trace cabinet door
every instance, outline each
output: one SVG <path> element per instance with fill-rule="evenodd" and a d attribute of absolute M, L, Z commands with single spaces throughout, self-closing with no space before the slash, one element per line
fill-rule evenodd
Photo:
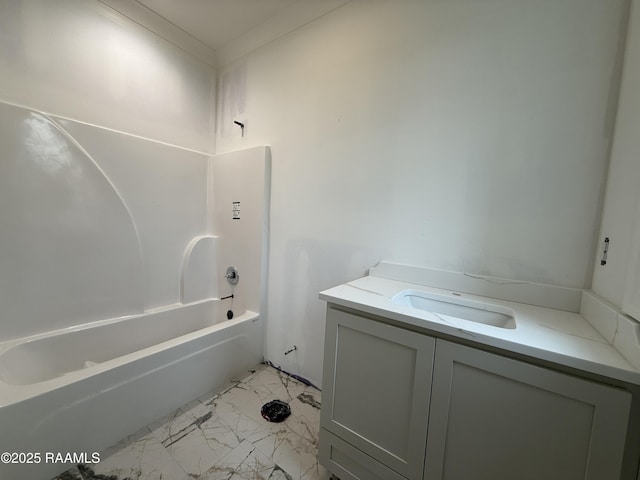
<path fill-rule="evenodd" d="M 321 413 L 321 426 L 368 455 L 409 479 L 421 479 L 423 473 L 430 386 L 435 342 L 432 338 L 369 319 L 329 308 L 327 314 L 323 383 L 323 401 Z"/>
<path fill-rule="evenodd" d="M 640 322 L 640 198 L 636 207 L 636 213 L 634 231 L 632 239 L 631 257 L 629 260 L 629 267 L 625 294 L 623 299 L 622 308 L 623 312 L 631 316 Z"/>
<path fill-rule="evenodd" d="M 619 479 L 621 469 L 631 397 L 629 392 L 485 352 L 439 340 L 437 345 L 425 467 L 425 480 L 456 480 L 463 479 L 486 480 L 588 480 Z"/>
<path fill-rule="evenodd" d="M 334 474 L 338 476 L 340 480 L 406 480 L 404 477 L 354 447 L 336 436 L 330 433 L 326 429 L 321 428 L 319 434 L 320 438 L 319 455 L 327 469 Z"/>

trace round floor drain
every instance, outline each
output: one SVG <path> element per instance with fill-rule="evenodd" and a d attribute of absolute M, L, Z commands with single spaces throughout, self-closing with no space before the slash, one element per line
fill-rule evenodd
<path fill-rule="evenodd" d="M 287 403 L 280 400 L 273 400 L 263 405 L 261 409 L 261 413 L 262 417 L 271 422 L 280 422 L 286 419 L 291 413 L 290 407 Z"/>

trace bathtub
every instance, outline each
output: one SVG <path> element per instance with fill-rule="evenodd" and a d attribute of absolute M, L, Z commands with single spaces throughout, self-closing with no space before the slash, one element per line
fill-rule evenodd
<path fill-rule="evenodd" d="M 227 321 L 225 301 L 210 299 L 185 305 L 178 304 L 137 315 L 102 321 L 18 340 L 13 340 L 0 345 L 0 452 L 16 453 L 14 460 L 27 463 L 0 463 L 0 480 L 28 479 L 47 480 L 72 465 L 48 461 L 70 454 L 91 459 L 93 452 L 98 452 L 181 405 L 223 384 L 235 376 L 242 375 L 262 360 L 263 324 L 258 313 L 246 311 Z"/>

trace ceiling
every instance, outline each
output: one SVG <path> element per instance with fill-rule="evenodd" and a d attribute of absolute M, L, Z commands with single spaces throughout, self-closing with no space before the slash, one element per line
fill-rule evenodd
<path fill-rule="evenodd" d="M 229 62 L 321 16 L 350 0 L 98 0 L 101 2 L 200 58 L 213 66 Z"/>
<path fill-rule="evenodd" d="M 136 0 L 140 3 L 181 29 L 188 33 L 213 50 L 216 50 L 260 24 L 279 13 L 283 9 L 298 1 L 296 0 Z"/>

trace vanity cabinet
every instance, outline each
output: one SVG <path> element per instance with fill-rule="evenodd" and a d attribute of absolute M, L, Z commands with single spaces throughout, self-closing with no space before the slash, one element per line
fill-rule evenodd
<path fill-rule="evenodd" d="M 379 478 L 393 478 L 392 471 L 408 478 L 420 478 L 423 470 L 435 339 L 335 309 L 329 309 L 326 327 L 323 384 L 323 403 L 321 413 L 321 425 L 334 436 L 321 436 L 322 456 L 334 465 L 328 469 L 339 477 L 349 471 L 347 466 L 340 466 L 340 458 L 344 457 L 345 445 L 335 445 L 335 436 L 369 457 L 358 457 L 359 467 L 348 478 L 372 479 L 382 470 L 377 463 L 386 465 L 391 472 Z M 368 458 L 375 459 L 376 463 L 367 462 Z"/>
<path fill-rule="evenodd" d="M 632 394 L 624 390 L 406 329 L 335 308 L 330 304 L 327 310 L 320 443 L 320 462 L 340 479 L 483 480 L 579 480 L 612 480 L 620 478 Z"/>
<path fill-rule="evenodd" d="M 620 479 L 631 396 L 626 391 L 498 355 L 438 339 L 437 343 L 425 464 L 425 479 L 456 480 L 460 479 L 491 480 L 503 479 L 588 480 Z"/>

